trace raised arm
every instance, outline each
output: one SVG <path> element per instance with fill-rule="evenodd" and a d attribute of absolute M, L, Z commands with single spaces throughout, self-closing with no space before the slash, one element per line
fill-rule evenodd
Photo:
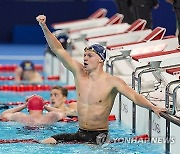
<path fill-rule="evenodd" d="M 1 113 L 1 118 L 4 118 L 8 120 L 12 120 L 12 116 L 16 114 L 18 112 L 19 112 L 27 107 L 27 103 L 24 104 L 19 106 L 11 109 L 9 109 Z"/>
<path fill-rule="evenodd" d="M 167 0 L 165 1 L 171 4 L 175 3 L 174 2 L 174 0 Z"/>
<path fill-rule="evenodd" d="M 137 105 L 148 109 L 153 110 L 159 117 L 159 113 L 162 111 L 166 111 L 165 108 L 160 108 L 154 105 L 142 95 L 137 93 L 137 92 L 127 85 L 124 81 L 117 77 L 114 77 L 115 80 L 113 80 L 113 83 L 117 90 L 122 94 L 131 100 Z"/>
<path fill-rule="evenodd" d="M 51 33 L 46 24 L 46 16 L 42 15 L 40 15 L 36 17 L 36 19 L 39 23 L 39 24 L 41 27 L 43 31 L 48 44 L 53 52 L 57 55 L 57 56 L 67 69 L 74 73 L 76 72 L 80 65 L 80 63 L 71 58 L 71 57 L 68 53 L 63 47 L 62 45 L 55 36 Z"/>

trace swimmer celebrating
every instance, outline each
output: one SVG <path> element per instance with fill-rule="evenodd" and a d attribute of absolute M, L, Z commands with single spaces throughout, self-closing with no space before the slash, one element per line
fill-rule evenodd
<path fill-rule="evenodd" d="M 45 106 L 44 100 L 41 96 L 35 95 L 31 95 L 33 96 L 28 97 L 25 104 L 19 106 L 11 109 L 9 109 L 1 113 L 0 118 L 3 120 L 9 121 L 13 121 L 21 123 L 27 126 L 37 126 L 47 124 L 51 124 L 63 119 L 65 116 L 65 114 L 59 109 L 47 106 L 46 104 Z M 27 107 L 29 114 L 26 114 L 22 112 L 19 111 L 21 111 Z M 44 109 L 48 111 L 48 113 L 44 114 L 43 115 L 43 111 Z"/>
<path fill-rule="evenodd" d="M 98 44 L 93 45 L 84 49 L 84 65 L 73 59 L 63 47 L 56 37 L 51 33 L 46 24 L 46 16 L 40 14 L 36 19 L 41 27 L 44 33 L 46 39 L 51 49 L 57 56 L 67 69 L 72 72 L 75 80 L 77 95 L 77 106 L 79 125 L 79 129 L 76 133 L 68 134 L 58 134 L 50 137 L 41 141 L 41 143 L 48 143 L 55 144 L 60 142 L 69 141 L 89 142 L 92 143 L 97 144 L 97 140 L 100 135 L 104 137 L 103 141 L 106 141 L 108 134 L 108 118 L 110 114 L 116 96 L 119 92 L 124 95 L 131 100 L 136 104 L 142 107 L 147 108 L 154 111 L 158 116 L 161 111 L 165 111 L 165 109 L 160 108 L 154 105 L 127 85 L 123 80 L 115 76 L 113 76 L 103 71 L 103 67 L 106 56 L 106 49 L 102 46 Z"/>

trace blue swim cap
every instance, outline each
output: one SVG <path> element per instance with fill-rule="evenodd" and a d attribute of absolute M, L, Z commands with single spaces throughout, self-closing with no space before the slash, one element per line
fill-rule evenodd
<path fill-rule="evenodd" d="M 104 62 L 106 58 L 106 50 L 102 45 L 98 44 L 94 44 L 89 47 L 87 47 L 83 50 L 92 50 L 101 57 L 101 58 Z"/>
<path fill-rule="evenodd" d="M 24 61 L 20 64 L 20 67 L 25 71 L 34 70 L 34 65 L 31 61 L 27 60 L 26 60 Z"/>

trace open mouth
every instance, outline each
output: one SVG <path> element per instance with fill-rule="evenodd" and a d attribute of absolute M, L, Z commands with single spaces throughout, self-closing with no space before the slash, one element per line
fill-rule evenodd
<path fill-rule="evenodd" d="M 88 65 L 85 61 L 84 64 L 84 66 L 87 66 Z"/>
<path fill-rule="evenodd" d="M 51 102 L 52 105 L 56 104 L 54 103 L 56 102 Z"/>

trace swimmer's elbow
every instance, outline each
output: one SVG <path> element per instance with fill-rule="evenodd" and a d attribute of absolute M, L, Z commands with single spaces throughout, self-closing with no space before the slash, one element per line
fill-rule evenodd
<path fill-rule="evenodd" d="M 57 144 L 57 141 L 53 138 L 52 137 L 42 140 L 40 140 L 39 143 L 44 144 Z"/>
<path fill-rule="evenodd" d="M 0 116 L 0 119 L 3 121 L 7 121 L 11 120 L 10 115 L 6 113 L 2 113 Z"/>
<path fill-rule="evenodd" d="M 67 116 L 77 116 L 77 111 L 73 110 L 71 110 L 67 112 L 66 115 Z"/>
<path fill-rule="evenodd" d="M 60 113 L 60 115 L 58 116 L 60 116 L 59 120 L 61 120 L 66 117 L 67 117 L 67 114 L 63 112 L 64 113 Z"/>

